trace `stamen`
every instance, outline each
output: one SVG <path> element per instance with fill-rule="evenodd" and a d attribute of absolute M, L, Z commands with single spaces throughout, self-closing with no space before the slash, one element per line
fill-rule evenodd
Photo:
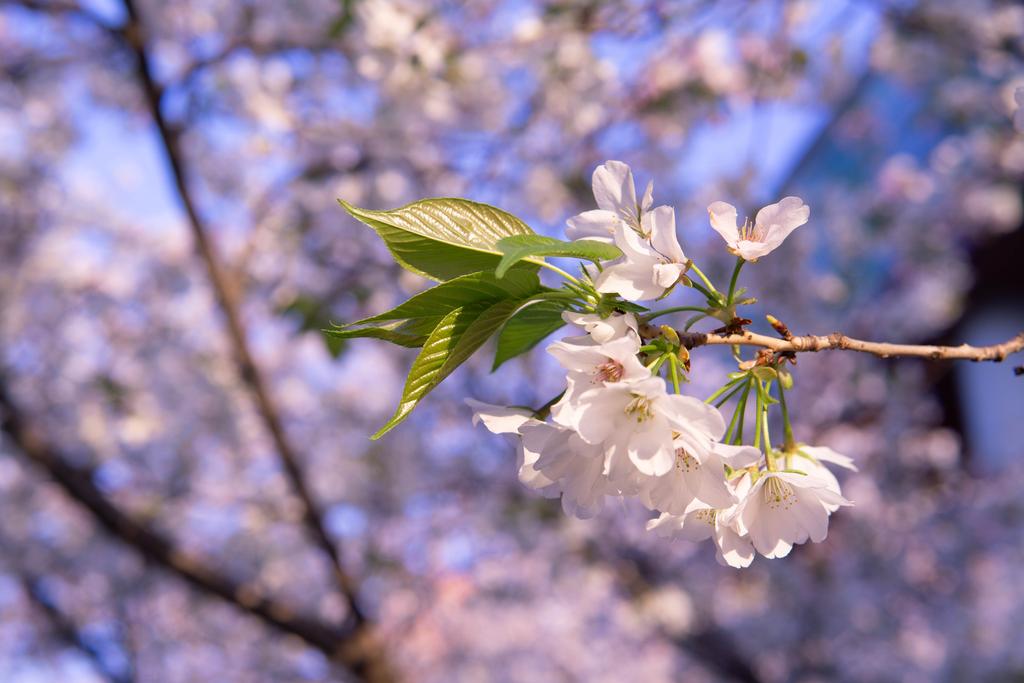
<path fill-rule="evenodd" d="M 763 242 L 766 236 L 764 227 L 753 222 L 749 218 L 744 221 L 743 225 L 739 230 L 739 238 L 742 240 L 757 242 Z"/>
<path fill-rule="evenodd" d="M 624 368 L 621 363 L 611 359 L 597 366 L 593 382 L 617 382 L 622 379 L 624 372 Z"/>
<path fill-rule="evenodd" d="M 769 476 L 763 487 L 764 502 L 771 508 L 775 510 L 781 509 L 784 510 L 791 508 L 796 501 L 795 493 L 790 485 L 776 476 Z"/>
<path fill-rule="evenodd" d="M 644 422 L 649 419 L 653 418 L 654 414 L 652 402 L 648 397 L 638 394 L 633 394 L 633 397 L 625 407 L 625 413 L 635 418 L 638 423 Z"/>
<path fill-rule="evenodd" d="M 628 208 L 623 208 L 619 210 L 619 216 L 626 225 L 645 238 L 649 237 L 644 232 L 642 228 L 642 210 L 638 202 L 635 209 L 635 212 L 631 212 Z"/>
<path fill-rule="evenodd" d="M 683 448 L 677 448 L 675 452 L 676 459 L 675 464 L 677 470 L 687 473 L 700 469 L 700 463 L 690 454 Z"/>
<path fill-rule="evenodd" d="M 708 524 L 709 525 L 714 526 L 716 519 L 718 510 L 714 509 L 701 509 L 694 513 L 695 518 Z"/>

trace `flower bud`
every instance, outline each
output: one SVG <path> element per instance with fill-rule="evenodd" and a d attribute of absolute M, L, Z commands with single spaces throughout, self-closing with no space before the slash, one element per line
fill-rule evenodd
<path fill-rule="evenodd" d="M 675 329 L 668 325 L 660 325 L 659 329 L 661 330 L 662 336 L 674 346 L 678 346 L 680 343 L 680 339 Z"/>

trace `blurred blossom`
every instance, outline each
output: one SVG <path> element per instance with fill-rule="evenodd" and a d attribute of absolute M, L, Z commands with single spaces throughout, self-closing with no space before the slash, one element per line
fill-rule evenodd
<path fill-rule="evenodd" d="M 814 3 L 801 0 L 741 3 L 396 0 L 172 3 L 139 0 L 142 32 L 185 172 L 184 184 L 219 256 L 252 349 L 346 569 L 396 668 L 412 681 L 639 680 L 881 681 L 1012 680 L 1023 668 L 1019 634 L 1024 615 L 1021 444 L 1006 443 L 997 474 L 969 465 L 974 438 L 960 434 L 956 383 L 932 364 L 802 353 L 788 397 L 798 438 L 854 457 L 860 471 L 838 473 L 844 496 L 858 503 L 834 517 L 823 544 L 795 546 L 788 559 L 725 572 L 708 553 L 645 533 L 643 504 L 611 496 L 591 521 L 565 519 L 554 502 L 521 490 L 512 446 L 472 426 L 466 395 L 505 405 L 541 406 L 564 377 L 542 351 L 508 363 L 492 376 L 487 352 L 448 378 L 401 428 L 377 443 L 367 439 L 393 409 L 416 351 L 360 340 L 328 348 L 318 330 L 385 310 L 429 283 L 398 268 L 376 236 L 344 215 L 334 199 L 385 209 L 425 196 L 466 196 L 506 208 L 544 234 L 559 234 L 566 220 L 594 208 L 590 171 L 605 159 L 622 159 L 642 178 L 658 177 L 658 200 L 674 211 L 681 246 L 719 282 L 734 260 L 709 230 L 704 207 L 720 197 L 749 208 L 799 194 L 815 218 L 744 276 L 759 321 L 772 312 L 796 331 L 919 342 L 944 338 L 993 291 L 1019 303 L 1019 274 L 974 269 L 986 247 L 1010 256 L 1022 224 L 1024 7 L 996 0 Z M 133 518 L 171 538 L 177 552 L 237 580 L 241 602 L 270 593 L 294 613 L 339 622 L 347 612 L 326 560 L 303 526 L 303 513 L 236 356 L 126 43 L 90 17 L 116 27 L 128 16 L 117 3 L 83 3 L 83 13 L 26 1 L 0 6 L 0 348 L 4 387 L 40 435 Z M 350 680 L 326 654 L 144 562 L 5 438 L 0 452 L 0 681 L 99 680 L 105 662 L 113 680 L 217 681 Z M 695 349 L 691 393 L 703 399 L 733 365 L 726 350 Z M 25 586 L 34 582 L 103 656 L 98 661 L 63 634 Z M 983 381 L 964 410 L 984 410 L 978 395 L 1011 413 L 1020 396 Z M 695 303 L 676 291 L 671 306 Z"/>
<path fill-rule="evenodd" d="M 1011 184 L 1003 184 L 996 186 L 986 186 L 974 189 L 966 194 L 964 198 L 966 215 L 976 223 L 986 225 L 996 232 L 1008 232 L 1018 228 L 1024 215 L 1024 208 L 1019 187 Z"/>

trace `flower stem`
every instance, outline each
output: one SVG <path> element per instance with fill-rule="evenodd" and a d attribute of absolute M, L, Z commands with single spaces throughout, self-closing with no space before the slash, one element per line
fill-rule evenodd
<path fill-rule="evenodd" d="M 677 307 L 673 307 L 661 310 L 644 316 L 648 322 L 664 315 L 679 312 L 688 311 L 706 313 L 707 309 L 703 307 L 695 306 L 681 306 Z"/>
<path fill-rule="evenodd" d="M 665 361 L 667 356 L 665 355 L 661 355 L 649 364 L 648 363 L 647 368 L 651 371 L 652 375 L 657 375 L 662 365 Z"/>
<path fill-rule="evenodd" d="M 738 280 L 739 274 L 743 266 L 747 262 L 741 257 L 737 257 L 737 261 L 731 277 L 727 299 L 727 306 L 733 304 L 735 295 L 736 287 Z"/>
<path fill-rule="evenodd" d="M 755 431 L 753 445 L 756 448 L 760 448 L 761 444 L 761 424 L 760 420 L 763 404 L 763 399 L 760 384 L 758 381 L 756 385 L 755 421 Z"/>
<path fill-rule="evenodd" d="M 707 289 L 708 290 L 704 290 L 705 295 L 710 299 L 714 300 L 716 298 L 713 294 L 709 294 L 708 291 L 715 294 L 718 293 L 715 287 L 700 269 L 696 265 L 691 262 L 690 270 L 692 270 L 703 282 Z"/>
<path fill-rule="evenodd" d="M 703 286 L 697 282 L 690 280 L 690 286 L 704 295 L 706 299 L 710 302 L 714 302 L 717 300 L 714 294 Z"/>
<path fill-rule="evenodd" d="M 727 383 L 715 392 L 705 400 L 705 403 L 710 404 L 735 385 L 745 380 L 747 377 L 741 377 Z"/>
<path fill-rule="evenodd" d="M 730 425 L 729 436 L 725 443 L 742 444 L 745 418 L 745 411 L 748 398 L 752 384 L 752 380 L 748 380 L 741 395 L 734 413 L 732 421 L 735 425 L 735 433 L 733 430 L 733 424 Z"/>
<path fill-rule="evenodd" d="M 723 405 L 734 396 L 741 390 L 744 388 L 740 385 L 737 385 L 729 392 L 715 403 L 715 407 L 719 409 Z"/>
<path fill-rule="evenodd" d="M 786 402 L 785 397 L 785 391 L 780 381 L 779 386 L 779 391 L 780 407 L 783 420 L 784 434 L 784 442 L 783 447 L 785 452 L 788 453 L 796 449 L 796 444 Z"/>
<path fill-rule="evenodd" d="M 757 435 L 755 438 L 755 446 L 757 441 L 757 437 L 763 433 L 764 443 L 764 449 L 768 471 L 774 471 L 777 469 L 771 445 L 768 418 L 768 413 L 769 401 L 768 390 L 760 380 L 757 381 L 758 399 L 757 430 Z"/>
<path fill-rule="evenodd" d="M 562 269 L 546 261 L 540 260 L 534 262 L 536 264 L 546 268 L 560 275 L 567 280 L 578 285 L 582 286 L 582 283 L 578 279 Z"/>
<path fill-rule="evenodd" d="M 673 386 L 675 394 L 680 394 L 680 386 L 678 368 L 678 358 L 673 354 L 669 356 L 669 366 L 670 376 Z"/>
<path fill-rule="evenodd" d="M 704 318 L 708 317 L 708 313 L 703 313 L 693 316 L 687 320 L 684 326 L 684 331 L 689 331 L 692 326 Z"/>

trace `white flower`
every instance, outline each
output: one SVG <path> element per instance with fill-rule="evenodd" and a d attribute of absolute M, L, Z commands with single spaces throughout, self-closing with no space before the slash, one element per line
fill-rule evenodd
<path fill-rule="evenodd" d="M 513 408 L 489 404 L 466 398 L 466 403 L 474 410 L 473 425 L 482 423 L 491 432 L 497 434 L 519 434 L 526 425 L 545 424 L 534 418 L 532 412 L 526 409 Z M 547 497 L 556 497 L 559 493 L 559 488 L 555 481 L 545 476 L 535 465 L 540 456 L 539 451 L 526 449 L 524 440 L 520 440 L 517 452 L 517 465 L 519 481 L 528 487 L 537 490 Z"/>
<path fill-rule="evenodd" d="M 810 210 L 800 198 L 791 196 L 761 209 L 757 214 L 753 225 L 747 220 L 741 228 L 737 224 L 737 208 L 725 202 L 716 201 L 708 207 L 711 225 L 726 241 L 730 252 L 748 261 L 755 261 L 777 248 L 791 232 L 808 221 Z"/>
<path fill-rule="evenodd" d="M 596 343 L 588 337 L 564 339 L 548 346 L 547 351 L 553 355 L 568 372 L 567 381 L 569 388 L 567 392 L 585 391 L 594 385 L 639 380 L 650 377 L 652 373 L 637 359 L 640 343 L 637 337 L 625 336 L 600 344 Z"/>
<path fill-rule="evenodd" d="M 787 468 L 805 472 L 809 476 L 816 477 L 822 480 L 830 490 L 841 495 L 840 485 L 836 477 L 823 463 L 829 463 L 853 471 L 857 471 L 857 467 L 852 459 L 827 447 L 818 447 L 799 445 L 797 451 L 796 457 L 792 457 L 787 463 Z M 830 512 L 834 512 L 840 506 L 836 505 L 828 506 Z"/>
<path fill-rule="evenodd" d="M 604 474 L 604 461 L 602 449 L 582 440 L 576 432 L 556 425 L 535 421 L 520 428 L 525 452 L 541 454 L 533 466 L 549 480 L 556 481 L 561 492 L 563 511 L 568 515 L 583 519 L 592 517 L 601 510 L 605 496 L 618 494 Z"/>
<path fill-rule="evenodd" d="M 653 182 L 649 183 L 642 200 L 638 204 L 632 173 L 628 165 L 619 161 L 608 161 L 594 171 L 592 180 L 593 192 L 599 209 L 584 212 L 569 219 L 566 234 L 571 239 L 594 239 L 611 243 L 617 226 L 624 222 L 629 227 L 639 231 L 642 215 L 651 209 L 653 201 Z"/>
<path fill-rule="evenodd" d="M 642 215 L 640 233 L 633 228 L 620 225 L 615 231 L 615 244 L 623 251 L 623 257 L 606 267 L 598 276 L 595 283 L 598 291 L 604 293 L 615 293 L 630 301 L 638 301 L 658 298 L 677 282 L 686 269 L 687 261 L 676 235 L 674 210 L 670 207 L 662 206 Z"/>
<path fill-rule="evenodd" d="M 491 405 L 467 398 L 467 402 L 474 410 L 474 424 L 483 423 L 486 428 L 495 434 L 516 434 L 520 436 L 518 452 L 518 469 L 520 482 L 549 498 L 562 496 L 562 507 L 566 514 L 586 518 L 594 516 L 601 508 L 606 495 L 617 493 L 610 485 L 604 474 L 603 454 L 600 448 L 586 443 L 573 431 L 535 419 L 530 410 Z"/>
<path fill-rule="evenodd" d="M 633 336 L 639 339 L 638 332 L 638 323 L 633 313 L 613 313 L 604 319 L 599 314 L 586 314 L 569 311 L 563 311 L 562 318 L 565 322 L 583 327 L 595 342 L 604 343 L 619 337 Z"/>
<path fill-rule="evenodd" d="M 664 379 L 652 376 L 637 381 L 608 383 L 580 392 L 569 392 L 551 409 L 554 421 L 578 432 L 586 443 L 603 445 L 606 451 L 605 471 L 609 473 L 628 471 L 623 461 L 628 459 L 635 471 L 645 475 L 658 476 L 668 473 L 675 464 L 674 433 L 687 428 L 689 421 L 707 419 L 707 406 L 696 398 L 668 394 Z M 617 476 L 611 478 L 618 486 Z"/>
<path fill-rule="evenodd" d="M 737 531 L 748 536 L 758 552 L 769 558 L 786 557 L 793 545 L 808 541 L 821 542 L 827 537 L 829 514 L 840 506 L 853 504 L 834 491 L 822 478 L 800 474 L 776 471 L 763 473 L 735 508 L 723 521 L 735 525 Z"/>
<path fill-rule="evenodd" d="M 748 567 L 754 559 L 754 548 L 748 537 L 739 533 L 733 525 L 726 522 L 730 509 L 716 509 L 696 501 L 683 514 L 675 515 L 665 513 L 647 523 L 647 529 L 664 538 L 681 538 L 696 542 L 712 537 L 716 546 L 716 559 L 720 564 L 738 568 Z M 744 476 L 742 480 L 749 479 Z"/>
<path fill-rule="evenodd" d="M 641 484 L 640 497 L 643 504 L 649 508 L 674 515 L 681 515 L 695 500 L 711 508 L 727 508 L 738 502 L 725 478 L 725 465 L 738 469 L 758 462 L 762 456 L 760 450 L 749 446 L 731 446 L 717 442 L 724 431 L 724 424 L 718 411 L 710 406 L 705 406 L 717 416 L 701 422 L 691 421 L 684 432 L 680 433 L 674 442 L 675 448 L 675 466 L 664 476 L 645 478 Z M 721 430 L 707 431 L 707 424 L 721 425 Z"/>

